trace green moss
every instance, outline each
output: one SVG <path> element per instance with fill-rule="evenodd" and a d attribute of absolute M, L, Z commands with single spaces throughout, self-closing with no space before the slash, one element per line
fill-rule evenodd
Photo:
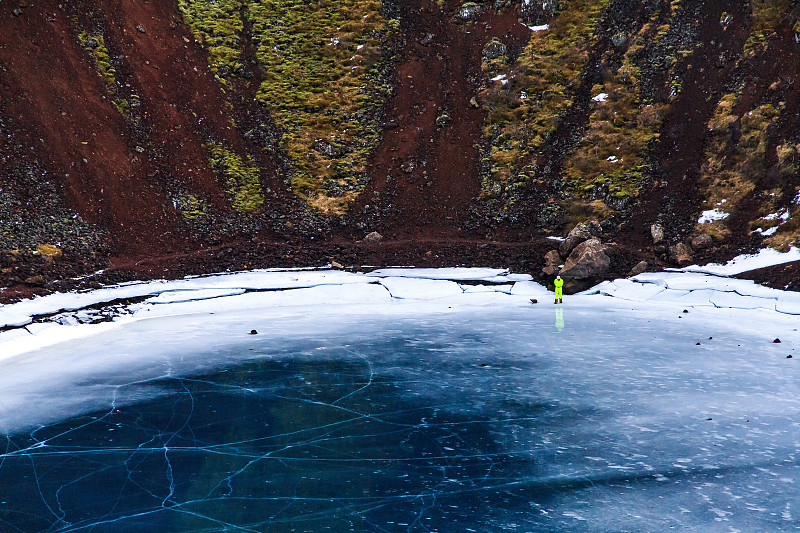
<path fill-rule="evenodd" d="M 224 85 L 240 71 L 242 33 L 249 30 L 264 77 L 257 92 L 257 100 L 270 111 L 276 123 L 283 129 L 282 146 L 292 161 L 292 181 L 294 190 L 311 204 L 325 211 L 342 212 L 359 192 L 366 172 L 366 160 L 379 139 L 378 115 L 392 88 L 381 84 L 379 75 L 382 67 L 381 46 L 385 38 L 400 21 L 388 21 L 382 17 L 380 0 L 322 0 L 310 3 L 304 0 L 181 0 L 180 5 L 185 21 L 208 50 L 211 67 Z"/>
<path fill-rule="evenodd" d="M 130 109 L 130 104 L 126 99 L 118 96 L 118 85 L 116 77 L 116 69 L 112 66 L 110 53 L 106 45 L 105 39 L 102 34 L 91 34 L 85 30 L 78 34 L 78 40 L 92 59 L 99 76 L 104 82 L 107 92 L 112 98 L 112 103 L 120 113 L 127 116 Z"/>
<path fill-rule="evenodd" d="M 262 209 L 264 202 L 264 197 L 260 180 L 260 171 L 253 161 L 246 162 L 232 150 L 218 143 L 210 143 L 205 145 L 209 153 L 209 162 L 211 167 L 221 178 L 234 210 L 240 213 L 256 213 Z"/>
<path fill-rule="evenodd" d="M 572 154 L 564 160 L 563 179 L 573 199 L 583 200 L 598 199 L 607 204 L 601 210 L 618 209 L 622 200 L 637 197 L 645 183 L 651 179 L 652 170 L 649 161 L 649 154 L 658 139 L 663 120 L 671 102 L 681 91 L 683 82 L 676 72 L 679 57 L 684 59 L 692 54 L 690 50 L 676 50 L 673 44 L 674 30 L 673 22 L 681 6 L 681 2 L 672 2 L 666 14 L 658 12 L 652 14 L 648 22 L 632 37 L 618 69 L 608 71 L 603 82 L 592 87 L 591 95 L 608 94 L 604 101 L 591 101 L 591 112 L 583 138 Z M 659 51 L 666 60 L 666 76 L 671 92 L 667 102 L 649 101 L 643 94 L 642 66 L 646 60 L 648 48 Z M 595 208 L 601 204 L 597 203 L 590 204 Z"/>
<path fill-rule="evenodd" d="M 192 194 L 179 195 L 175 200 L 175 206 L 187 220 L 195 220 L 205 218 L 209 213 L 210 208 L 209 203 L 207 200 L 199 198 Z"/>
<path fill-rule="evenodd" d="M 506 67 L 499 63 L 484 66 L 488 74 L 506 74 L 509 83 L 495 82 L 481 95 L 484 107 L 488 109 L 488 118 L 484 131 L 491 144 L 491 171 L 483 186 L 485 192 L 492 189 L 491 183 L 496 181 L 505 182 L 516 179 L 554 131 L 565 112 L 572 106 L 576 90 L 581 82 L 580 74 L 588 59 L 588 51 L 595 39 L 594 30 L 601 13 L 609 0 L 576 0 L 568 4 L 552 22 L 549 30 L 533 33 L 527 46 L 514 63 Z"/>
<path fill-rule="evenodd" d="M 229 76 L 241 69 L 241 36 L 243 29 L 242 11 L 248 2 L 241 0 L 180 0 L 179 5 L 184 21 L 191 29 L 196 38 L 208 50 L 210 67 L 218 81 L 224 85 L 228 85 Z"/>
<path fill-rule="evenodd" d="M 702 194 L 706 201 L 706 208 L 712 208 L 724 202 L 727 210 L 735 210 L 742 200 L 755 189 L 757 180 L 765 173 L 769 160 L 769 131 L 780 115 L 782 108 L 766 103 L 748 111 L 741 110 L 741 98 L 734 92 L 721 98 L 713 117 L 709 120 L 709 137 L 706 150 L 706 161 L 702 168 L 700 180 Z M 788 146 L 780 150 L 778 157 L 779 163 L 783 162 L 789 164 L 792 159 L 792 147 Z M 725 227 L 726 221 L 720 221 L 718 225 Z"/>
<path fill-rule="evenodd" d="M 382 36 L 391 25 L 380 15 L 381 4 L 376 0 L 355 0 L 323 1 L 312 5 L 300 0 L 266 0 L 250 6 L 249 12 L 259 60 L 266 68 L 267 75 L 258 92 L 257 99 L 271 111 L 276 120 L 284 129 L 283 145 L 294 165 L 293 187 L 313 205 L 325 211 L 342 211 L 358 192 L 358 175 L 366 173 L 366 158 L 380 137 L 376 125 L 368 126 L 363 118 L 377 109 L 389 94 L 376 85 L 377 72 L 371 69 L 379 58 Z"/>
<path fill-rule="evenodd" d="M 603 197 L 620 198 L 637 196 L 643 183 L 649 178 L 650 170 L 646 160 L 651 143 L 657 140 L 666 105 L 641 102 L 639 82 L 636 76 L 638 70 L 630 54 L 624 57 L 623 66 L 604 83 L 592 88 L 592 95 L 603 93 L 609 95 L 604 102 L 593 102 L 593 108 L 584 137 L 574 153 L 564 163 L 564 180 L 578 197 Z"/>
<path fill-rule="evenodd" d="M 769 38 L 775 34 L 775 30 L 784 15 L 792 8 L 793 4 L 792 0 L 750 0 L 751 8 L 751 32 L 744 46 L 744 51 L 746 56 L 752 56 L 765 51 Z"/>

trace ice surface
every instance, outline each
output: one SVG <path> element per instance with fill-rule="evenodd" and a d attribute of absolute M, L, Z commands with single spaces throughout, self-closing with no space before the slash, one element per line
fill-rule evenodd
<path fill-rule="evenodd" d="M 384 270 L 366 274 L 339 272 L 257 272 L 119 287 L 151 298 L 128 305 L 111 323 L 77 324 L 81 311 L 0 334 L 0 425 L 6 438 L 0 464 L 0 502 L 0 523 L 12 531 L 267 531 L 291 527 L 300 531 L 395 531 L 789 531 L 797 528 L 800 479 L 797 468 L 800 404 L 798 316 L 800 296 L 738 280 L 689 272 L 650 273 L 605 283 L 553 306 L 552 293 L 529 279 L 500 270 Z M 60 306 L 40 298 L 0 310 L 28 318 Z M 111 301 L 103 292 L 79 295 L 82 303 Z"/>
<path fill-rule="evenodd" d="M 173 303 L 202 300 L 227 296 L 233 296 L 243 294 L 247 290 L 242 288 L 236 289 L 208 289 L 186 290 L 178 290 L 163 292 L 156 296 L 148 299 L 146 302 L 156 304 Z"/>

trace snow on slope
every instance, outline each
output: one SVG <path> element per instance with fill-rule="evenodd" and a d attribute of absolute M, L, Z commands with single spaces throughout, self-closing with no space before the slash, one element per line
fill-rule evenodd
<path fill-rule="evenodd" d="M 700 272 L 719 275 L 730 276 L 757 269 L 786 263 L 800 260 L 800 249 L 796 247 L 791 247 L 789 251 L 785 253 L 780 252 L 772 248 L 766 248 L 761 250 L 755 254 L 744 254 L 736 257 L 723 265 L 714 263 L 702 266 L 694 265 L 686 267 L 681 271 L 692 272 Z"/>

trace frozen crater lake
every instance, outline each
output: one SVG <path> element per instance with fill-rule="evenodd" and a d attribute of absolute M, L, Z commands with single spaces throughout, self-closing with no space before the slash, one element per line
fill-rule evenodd
<path fill-rule="evenodd" d="M 0 308 L 0 444 L 0 531 L 19 532 L 348 532 L 577 532 L 766 532 L 800 530 L 800 295 L 768 289 L 743 281 L 689 271 L 648 275 L 601 285 L 553 306 L 552 294 L 523 276 L 487 269 L 406 270 L 388 269 L 365 274 L 330 271 L 262 271 L 114 287 L 83 294 L 54 295 Z"/>

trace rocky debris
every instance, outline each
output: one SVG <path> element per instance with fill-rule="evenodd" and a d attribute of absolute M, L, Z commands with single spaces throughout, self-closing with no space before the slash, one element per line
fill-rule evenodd
<path fill-rule="evenodd" d="M 649 267 L 648 261 L 640 261 L 629 271 L 628 276 L 631 277 L 636 276 L 645 272 L 646 272 Z"/>
<path fill-rule="evenodd" d="M 713 240 L 711 236 L 706 234 L 702 234 L 692 238 L 690 244 L 691 248 L 695 251 L 703 250 L 709 248 L 713 244 Z"/>
<path fill-rule="evenodd" d="M 437 117 L 435 122 L 437 126 L 442 127 L 446 125 L 451 121 L 451 117 L 448 113 L 444 113 Z"/>
<path fill-rule="evenodd" d="M 600 281 L 611 267 L 611 261 L 606 252 L 607 248 L 596 238 L 592 238 L 577 245 L 567 259 L 559 274 L 564 280 L 564 293 L 572 294 L 588 288 Z"/>
<path fill-rule="evenodd" d="M 457 24 L 463 24 L 478 19 L 484 10 L 484 7 L 480 4 L 473 2 L 465 2 L 458 10 L 453 20 Z"/>
<path fill-rule="evenodd" d="M 426 33 L 424 37 L 420 40 L 420 43 L 424 46 L 429 46 L 433 41 L 435 37 L 436 36 L 432 33 Z"/>
<path fill-rule="evenodd" d="M 42 287 L 46 285 L 46 280 L 43 275 L 35 275 L 29 277 L 25 279 L 25 284 L 38 287 Z"/>
<path fill-rule="evenodd" d="M 254 335 L 258 334 L 257 330 L 254 329 L 250 331 L 250 335 Z"/>
<path fill-rule="evenodd" d="M 482 52 L 482 55 L 485 60 L 489 61 L 503 57 L 507 54 L 507 48 L 501 41 L 496 38 L 494 38 L 485 46 Z"/>
<path fill-rule="evenodd" d="M 378 243 L 382 242 L 384 238 L 381 234 L 376 231 L 373 231 L 368 234 L 364 237 L 363 242 L 370 243 Z"/>
<path fill-rule="evenodd" d="M 671 261 L 681 266 L 687 266 L 692 264 L 693 260 L 690 247 L 682 242 L 669 247 L 669 256 Z"/>
<path fill-rule="evenodd" d="M 474 108 L 479 108 L 480 106 L 480 105 L 475 97 L 472 97 L 469 101 L 470 106 Z"/>
<path fill-rule="evenodd" d="M 599 235 L 602 231 L 598 223 L 592 220 L 586 223 L 578 223 L 569 233 L 566 239 L 561 244 L 559 248 L 560 255 L 565 258 L 569 256 L 572 251 L 581 243 Z"/>
<path fill-rule="evenodd" d="M 0 250 L 0 268 L 4 269 L 9 267 L 15 263 L 18 259 L 20 255 L 20 251 L 16 249 L 12 250 Z"/>
<path fill-rule="evenodd" d="M 542 270 L 546 275 L 551 276 L 557 273 L 562 265 L 562 258 L 557 250 L 551 250 L 544 255 L 545 265 Z"/>
<path fill-rule="evenodd" d="M 781 340 L 778 338 L 777 338 L 773 340 L 773 343 L 781 343 Z"/>
<path fill-rule="evenodd" d="M 654 245 L 659 245 L 664 243 L 665 241 L 664 228 L 659 224 L 652 224 L 650 230 Z"/>
<path fill-rule="evenodd" d="M 533 0 L 522 2 L 521 9 L 521 13 L 524 23 L 538 25 L 548 22 L 552 19 L 559 8 L 561 3 L 557 0 Z"/>
<path fill-rule="evenodd" d="M 146 28 L 142 25 L 141 24 L 136 26 L 136 30 L 141 33 L 143 34 L 147 33 L 147 32 Z"/>
<path fill-rule="evenodd" d="M 627 35 L 623 32 L 619 32 L 612 36 L 611 40 L 613 45 L 617 48 L 621 48 L 627 43 L 628 39 Z"/>

